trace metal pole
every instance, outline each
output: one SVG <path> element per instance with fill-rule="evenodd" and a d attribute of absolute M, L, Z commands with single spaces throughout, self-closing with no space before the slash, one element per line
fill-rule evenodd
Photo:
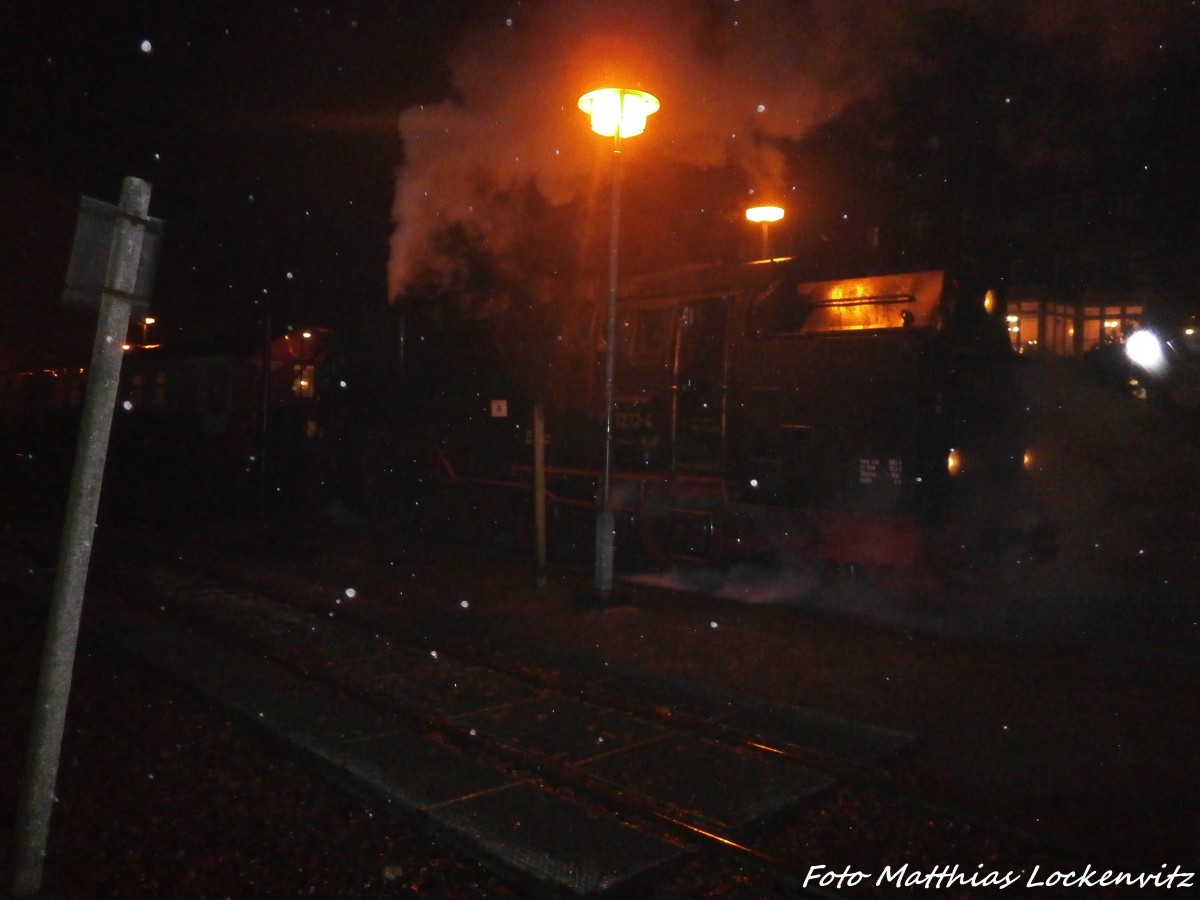
<path fill-rule="evenodd" d="M 543 588 L 546 584 L 546 564 L 547 560 L 546 541 L 545 441 L 544 420 L 544 405 L 538 402 L 534 407 L 533 433 L 534 451 L 534 475 L 536 564 L 535 579 L 536 587 Z"/>
<path fill-rule="evenodd" d="M 407 306 L 405 298 L 402 294 L 396 301 L 398 308 L 398 342 L 397 346 L 398 356 L 398 372 L 400 380 L 403 384 L 407 379 Z"/>
<path fill-rule="evenodd" d="M 605 389 L 605 422 L 602 475 L 600 497 L 601 504 L 597 515 L 594 588 L 599 594 L 609 594 L 613 586 L 615 527 L 615 517 L 612 505 L 611 484 L 615 359 L 617 335 L 617 305 L 621 180 L 620 130 L 614 136 L 612 195 L 612 215 L 610 235 L 610 261 L 607 321 Z"/>
<path fill-rule="evenodd" d="M 764 221 L 761 225 L 761 242 L 762 248 L 761 259 L 769 259 L 768 222 Z"/>
<path fill-rule="evenodd" d="M 270 385 L 272 354 L 271 340 L 272 326 L 272 314 L 267 310 L 265 317 L 263 340 L 261 353 L 262 375 L 260 387 L 260 409 L 258 487 L 257 495 L 259 525 L 265 527 L 267 504 L 268 449 L 270 402 Z"/>
<path fill-rule="evenodd" d="M 124 342 L 127 336 L 132 296 L 135 292 L 151 189 L 148 183 L 135 178 L 125 178 L 109 258 L 83 408 L 48 621 L 16 830 L 14 895 L 22 898 L 39 893 L 83 602 L 114 407 L 118 389 Z"/>

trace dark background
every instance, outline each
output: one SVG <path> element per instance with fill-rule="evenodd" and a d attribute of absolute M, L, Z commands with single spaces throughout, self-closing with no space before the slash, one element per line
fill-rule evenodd
<path fill-rule="evenodd" d="M 79 196 L 116 202 L 124 175 L 153 183 L 152 213 L 167 223 L 154 305 L 159 340 L 245 335 L 270 311 L 276 321 L 358 328 L 396 293 L 512 295 L 515 283 L 602 273 L 607 239 L 602 157 L 573 103 L 581 80 L 548 86 L 537 55 L 599 53 L 584 23 L 621 21 L 616 7 L 587 3 L 407 2 L 179 4 L 104 0 L 92 4 L 17 3 L 0 15 L 5 123 L 0 142 L 0 371 L 85 360 L 93 319 L 58 303 Z M 1094 287 L 1147 287 L 1177 307 L 1196 286 L 1198 62 L 1199 12 L 1191 2 L 833 4 L 766 0 L 762 2 L 655 4 L 628 56 L 643 51 L 665 92 L 663 108 L 629 155 L 623 228 L 624 272 L 750 254 L 758 239 L 740 216 L 759 182 L 754 160 L 770 153 L 790 216 L 778 228 L 774 249 L 829 262 L 855 256 L 878 233 L 877 255 L 904 267 L 966 259 L 1012 282 L 1033 282 L 1067 293 Z M 575 132 L 578 177 L 570 190 L 548 188 L 544 170 L 506 171 L 497 148 L 521 92 L 522 65 L 530 67 L 531 111 L 549 136 L 559 127 Z M 780 102 L 802 90 L 820 94 L 808 119 L 721 133 L 723 111 L 757 103 L 756 90 Z M 424 210 L 395 200 L 397 169 L 443 185 L 456 179 L 471 205 Z M 411 150 L 449 115 L 464 129 L 438 150 L 462 154 L 462 166 L 434 170 Z M 397 223 L 417 232 L 420 265 L 389 274 L 389 242 Z M 684 102 L 666 67 L 682 73 L 727 73 Z M 688 138 L 702 127 L 725 142 L 719 153 Z M 474 277 L 447 276 L 446 256 L 463 261 Z M 566 98 L 552 117 L 537 104 L 560 93 Z M 494 165 L 471 155 L 486 135 Z M 750 26 L 763 45 L 761 53 L 741 37 Z M 401 115 L 428 105 L 431 122 Z M 495 223 L 509 221 L 506 241 Z"/>
<path fill-rule="evenodd" d="M 189 4 L 102 1 L 94 4 L 18 2 L 1 14 L 5 125 L 0 146 L 0 190 L 4 205 L 0 279 L 3 368 L 46 362 L 62 351 L 76 356 L 93 321 L 58 304 L 80 195 L 116 203 L 123 176 L 140 176 L 153 184 L 151 213 L 167 223 L 153 310 L 167 336 L 237 330 L 256 320 L 267 301 L 298 317 L 315 316 L 335 324 L 366 303 L 383 303 L 393 171 L 403 154 L 394 119 L 402 106 L 446 94 L 446 53 L 470 8 L 477 15 L 486 2 L 297 4 L 212 2 Z"/>

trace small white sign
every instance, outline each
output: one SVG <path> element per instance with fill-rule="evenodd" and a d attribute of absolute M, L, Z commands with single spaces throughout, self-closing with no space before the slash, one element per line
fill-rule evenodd
<path fill-rule="evenodd" d="M 491 408 L 491 416 L 497 418 L 508 417 L 507 399 L 493 399 L 490 404 Z"/>
<path fill-rule="evenodd" d="M 859 463 L 859 484 L 873 484 L 876 480 L 878 472 L 879 460 L 875 459 L 860 458 Z"/>

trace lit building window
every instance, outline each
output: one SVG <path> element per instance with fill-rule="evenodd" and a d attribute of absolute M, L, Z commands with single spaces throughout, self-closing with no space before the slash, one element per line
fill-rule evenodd
<path fill-rule="evenodd" d="M 315 397 L 315 366 L 310 364 L 306 365 L 293 365 L 293 376 L 292 387 L 293 393 L 296 397 L 309 398 Z"/>

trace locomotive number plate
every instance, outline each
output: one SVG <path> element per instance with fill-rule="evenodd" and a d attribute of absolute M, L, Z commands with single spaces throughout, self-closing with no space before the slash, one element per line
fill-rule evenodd
<path fill-rule="evenodd" d="M 618 411 L 615 415 L 615 427 L 620 430 L 627 431 L 648 430 L 652 428 L 652 418 L 650 412 L 630 411 Z"/>

